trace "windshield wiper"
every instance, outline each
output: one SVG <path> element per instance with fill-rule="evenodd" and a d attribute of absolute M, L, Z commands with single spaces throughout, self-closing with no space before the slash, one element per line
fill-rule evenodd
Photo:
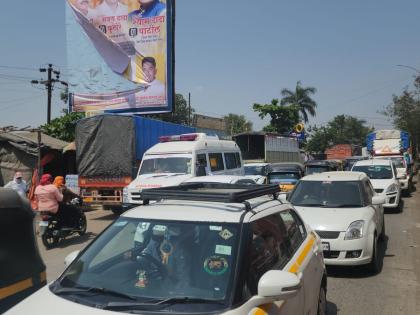
<path fill-rule="evenodd" d="M 225 305 L 221 300 L 216 300 L 199 298 L 181 297 L 171 297 L 173 298 L 150 300 L 155 302 L 154 303 L 148 302 L 127 302 L 129 303 L 121 302 L 109 302 L 100 308 L 109 310 L 122 309 L 133 308 L 150 309 L 160 309 L 174 304 L 189 303 L 198 304 L 196 303 L 210 304 L 214 304 Z"/>
<path fill-rule="evenodd" d="M 358 204 L 340 204 L 336 205 L 329 205 L 329 207 L 334 208 L 347 208 L 362 207 L 362 205 Z"/>
<path fill-rule="evenodd" d="M 104 294 L 111 295 L 127 299 L 134 301 L 137 301 L 137 298 L 134 296 L 104 288 L 96 287 L 87 287 L 78 286 L 74 287 L 63 287 L 58 289 L 54 289 L 52 293 L 59 294 L 68 294 L 66 293 L 73 294 L 85 293 Z"/>

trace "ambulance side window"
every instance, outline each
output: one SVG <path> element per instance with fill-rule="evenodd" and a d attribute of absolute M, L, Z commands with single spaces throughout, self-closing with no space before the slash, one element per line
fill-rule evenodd
<path fill-rule="evenodd" d="M 211 171 L 223 171 L 224 169 L 223 157 L 222 153 L 209 153 L 209 157 L 210 163 Z"/>

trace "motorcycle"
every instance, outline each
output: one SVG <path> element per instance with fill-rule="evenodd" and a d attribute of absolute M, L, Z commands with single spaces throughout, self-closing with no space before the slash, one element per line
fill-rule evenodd
<path fill-rule="evenodd" d="M 71 200 L 69 204 L 77 209 L 77 218 L 75 218 L 73 226 L 64 226 L 60 221 L 58 215 L 48 212 L 41 212 L 41 220 L 39 223 L 39 230 L 41 237 L 42 242 L 46 248 L 46 249 L 50 249 L 56 246 L 60 240 L 65 238 L 74 234 L 78 234 L 80 236 L 84 235 L 87 229 L 87 222 L 85 214 L 81 208 L 82 202 L 80 198 L 75 198 Z"/>

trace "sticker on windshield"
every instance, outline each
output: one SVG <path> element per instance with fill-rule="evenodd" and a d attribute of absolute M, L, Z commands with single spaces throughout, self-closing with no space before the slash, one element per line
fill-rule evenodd
<path fill-rule="evenodd" d="M 322 184 L 332 184 L 332 181 L 323 181 Z"/>
<path fill-rule="evenodd" d="M 217 254 L 230 256 L 232 251 L 232 247 L 231 246 L 217 245 L 216 244 L 215 253 Z"/>
<path fill-rule="evenodd" d="M 204 269 L 208 274 L 216 276 L 223 275 L 227 270 L 229 266 L 227 261 L 225 258 L 218 256 L 212 256 L 208 258 L 207 258 L 204 263 Z"/>
<path fill-rule="evenodd" d="M 209 230 L 214 231 L 222 231 L 222 226 L 209 226 Z"/>
<path fill-rule="evenodd" d="M 234 235 L 227 229 L 222 230 L 219 234 L 219 236 L 225 240 L 231 239 L 230 238 Z"/>
<path fill-rule="evenodd" d="M 119 227 L 125 226 L 128 222 L 129 221 L 119 221 L 118 223 L 117 221 L 114 225 L 114 226 Z"/>

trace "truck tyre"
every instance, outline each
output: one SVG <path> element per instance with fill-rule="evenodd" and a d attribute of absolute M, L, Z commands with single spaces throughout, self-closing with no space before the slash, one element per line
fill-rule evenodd
<path fill-rule="evenodd" d="M 123 207 L 115 207 L 111 208 L 111 211 L 116 215 L 120 215 L 124 212 L 122 208 Z"/>

